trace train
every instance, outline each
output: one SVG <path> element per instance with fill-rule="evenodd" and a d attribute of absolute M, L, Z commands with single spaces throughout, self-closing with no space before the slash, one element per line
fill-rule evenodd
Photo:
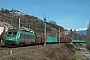
<path fill-rule="evenodd" d="M 69 43 L 71 42 L 71 39 L 67 38 L 61 38 L 63 37 L 57 38 L 59 37 L 46 36 L 46 40 L 45 37 L 45 35 L 36 36 L 36 34 L 30 31 L 23 30 L 19 29 L 9 29 L 6 34 L 5 43 L 7 46 L 16 46 L 14 47 L 21 45 L 25 45 L 23 46 L 28 45 L 40 44 L 49 43 L 55 43 L 63 42 L 66 43 L 64 42 Z"/>
<path fill-rule="evenodd" d="M 35 34 L 29 31 L 17 29 L 9 29 L 7 33 L 6 32 L 5 44 L 9 46 L 15 46 L 22 45 L 35 44 L 35 39 L 36 41 Z"/>

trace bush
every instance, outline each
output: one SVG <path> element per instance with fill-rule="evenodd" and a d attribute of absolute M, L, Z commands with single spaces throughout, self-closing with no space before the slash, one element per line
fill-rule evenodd
<path fill-rule="evenodd" d="M 1 35 L 0 38 L 3 42 L 5 42 L 6 32 L 5 30 L 4 30 Z"/>

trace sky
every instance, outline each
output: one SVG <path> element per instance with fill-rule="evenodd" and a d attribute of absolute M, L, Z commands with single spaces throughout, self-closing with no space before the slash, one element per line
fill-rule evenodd
<path fill-rule="evenodd" d="M 18 10 L 24 13 L 35 16 L 35 17 L 39 17 L 38 18 L 43 20 L 43 19 L 45 15 L 48 22 L 51 20 L 56 22 L 57 24 L 58 25 L 63 27 L 67 29 L 79 30 L 86 29 L 88 26 L 88 22 L 90 19 L 90 0 L 0 0 L 0 8 L 2 8 L 10 10 L 12 9 L 12 7 L 16 10 Z"/>

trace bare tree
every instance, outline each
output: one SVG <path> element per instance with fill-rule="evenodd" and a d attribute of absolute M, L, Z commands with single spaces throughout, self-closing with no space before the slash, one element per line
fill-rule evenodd
<path fill-rule="evenodd" d="M 86 45 L 89 50 L 90 50 L 90 20 L 89 23 L 87 30 L 86 39 Z"/>

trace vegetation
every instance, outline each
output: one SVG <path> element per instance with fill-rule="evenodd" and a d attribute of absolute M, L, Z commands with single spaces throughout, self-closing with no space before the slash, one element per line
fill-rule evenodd
<path fill-rule="evenodd" d="M 74 44 L 74 50 L 73 48 L 74 52 L 74 53 L 72 57 L 72 60 L 83 60 L 83 57 L 85 57 L 83 53 L 81 51 L 80 46 L 83 44 L 79 44 L 78 43 Z"/>
<path fill-rule="evenodd" d="M 80 49 L 75 48 L 75 50 L 74 48 L 75 52 L 73 56 L 72 60 L 83 60 L 84 55 L 81 53 Z"/>
<path fill-rule="evenodd" d="M 0 44 L 0 45 L 4 45 L 5 43 L 6 31 L 4 30 L 1 35 L 0 37 L 0 41 L 1 39 L 2 41 Z"/>
<path fill-rule="evenodd" d="M 6 33 L 6 31 L 4 30 L 1 35 L 2 40 L 5 41 Z"/>
<path fill-rule="evenodd" d="M 50 20 L 50 24 L 51 23 L 56 25 L 56 22 L 52 20 Z"/>
<path fill-rule="evenodd" d="M 10 11 L 7 9 L 2 8 L 1 11 L 3 13 L 10 14 Z"/>
<path fill-rule="evenodd" d="M 87 31 L 86 41 L 86 45 L 89 50 L 90 50 L 90 20 L 89 23 Z"/>

